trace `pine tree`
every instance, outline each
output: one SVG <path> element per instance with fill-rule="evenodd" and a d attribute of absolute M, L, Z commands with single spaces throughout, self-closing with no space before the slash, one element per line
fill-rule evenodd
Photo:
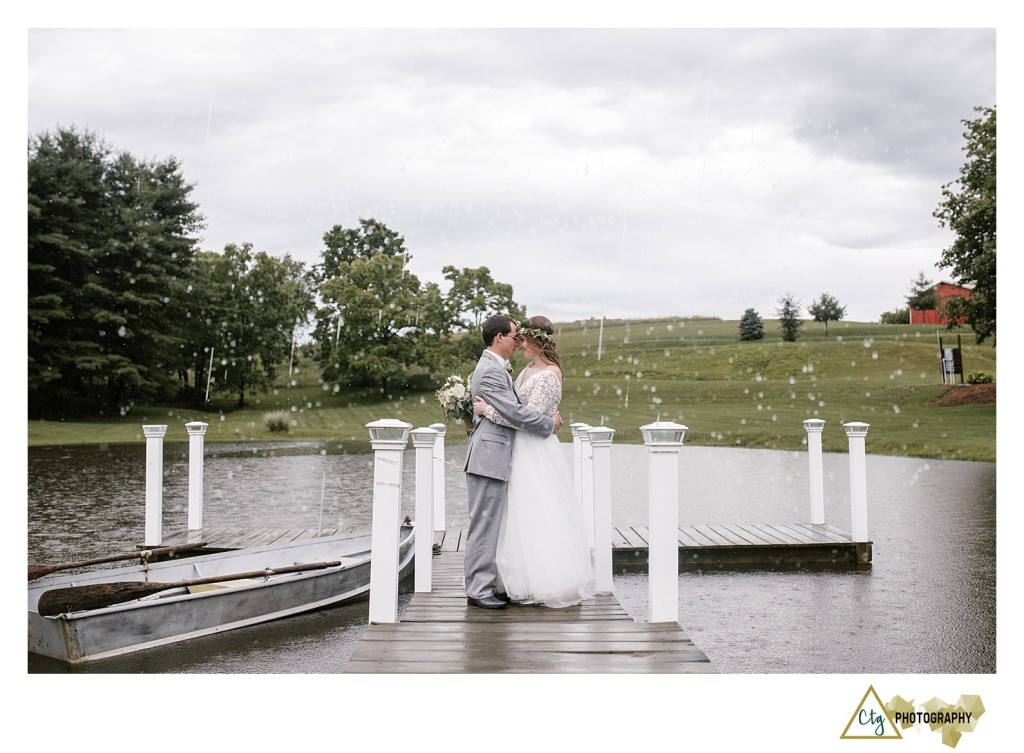
<path fill-rule="evenodd" d="M 764 325 L 761 316 L 752 308 L 748 308 L 744 313 L 739 323 L 740 339 L 743 341 L 754 341 L 763 339 L 764 335 Z"/>
<path fill-rule="evenodd" d="M 783 341 L 790 342 L 795 342 L 798 338 L 800 329 L 804 322 L 799 317 L 801 306 L 800 302 L 794 298 L 793 294 L 788 293 L 779 299 L 779 308 L 777 309 Z"/>

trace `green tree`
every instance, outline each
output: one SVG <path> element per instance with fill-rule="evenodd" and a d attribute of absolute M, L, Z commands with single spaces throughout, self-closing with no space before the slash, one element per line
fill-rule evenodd
<path fill-rule="evenodd" d="M 484 346 L 479 334 L 481 325 L 486 318 L 497 313 L 506 314 L 519 322 L 526 318 L 526 310 L 513 299 L 513 286 L 495 280 L 487 266 L 458 269 L 450 264 L 442 268 L 443 275 L 451 284 L 445 300 L 449 318 L 453 331 L 465 333 L 456 337 L 460 359 L 476 361 Z"/>
<path fill-rule="evenodd" d="M 922 270 L 918 276 L 912 283 L 910 294 L 907 298 L 908 307 L 912 310 L 928 310 L 937 308 L 936 286 L 933 281 L 927 278 Z"/>
<path fill-rule="evenodd" d="M 818 299 L 814 300 L 807 308 L 808 312 L 816 322 L 823 322 L 825 326 L 825 336 L 828 337 L 828 325 L 829 321 L 840 321 L 845 315 L 846 311 L 846 307 L 841 305 L 837 298 L 826 292 L 820 295 Z"/>
<path fill-rule="evenodd" d="M 317 283 L 338 276 L 347 264 L 361 258 L 365 259 L 380 254 L 399 259 L 399 270 L 404 269 L 410 258 L 405 247 L 404 238 L 378 221 L 372 219 L 359 219 L 359 228 L 345 228 L 340 225 L 335 225 L 323 235 L 324 248 L 321 254 L 321 262 L 312 270 Z"/>
<path fill-rule="evenodd" d="M 884 313 L 880 315 L 879 323 L 883 324 L 907 324 L 910 320 L 910 311 L 909 307 L 902 307 Z"/>
<path fill-rule="evenodd" d="M 182 399 L 196 406 L 202 405 L 205 401 L 208 383 L 212 383 L 213 362 L 219 342 L 219 324 L 224 315 L 227 303 L 222 297 L 223 287 L 217 279 L 220 274 L 227 280 L 226 272 L 222 273 L 223 256 L 213 251 L 201 251 L 196 256 L 188 282 L 183 293 L 186 327 L 181 349 L 179 372 Z"/>
<path fill-rule="evenodd" d="M 479 330 L 484 320 L 491 315 L 499 313 L 508 315 L 517 321 L 525 318 L 525 310 L 514 301 L 512 285 L 495 281 L 488 267 L 464 268 L 460 270 L 448 264 L 442 270 L 444 277 L 452 283 L 447 296 L 448 305 L 453 319 L 462 330 Z"/>
<path fill-rule="evenodd" d="M 400 235 L 374 219 L 360 219 L 358 229 L 335 226 L 324 235 L 325 248 L 314 275 L 321 304 L 316 313 L 315 337 L 322 378 L 339 390 L 342 384 L 377 385 L 383 395 L 390 395 L 396 386 L 407 386 L 412 377 L 430 372 L 444 355 L 444 348 L 427 342 L 451 331 L 450 319 L 437 284 L 423 288 L 418 278 L 408 270 L 410 256 Z"/>
<path fill-rule="evenodd" d="M 271 388 L 277 375 L 277 369 L 289 357 L 296 329 L 308 316 L 313 304 L 305 278 L 304 265 L 286 256 L 280 259 L 263 252 L 253 253 L 251 243 L 240 246 L 229 244 L 222 255 L 204 256 L 213 284 L 217 305 L 209 310 L 213 324 L 206 330 L 212 338 L 214 383 L 217 391 L 238 395 L 238 407 L 244 407 L 246 395 Z M 200 350 L 195 344 L 192 353 Z"/>
<path fill-rule="evenodd" d="M 754 341 L 763 339 L 764 335 L 764 327 L 762 317 L 752 308 L 748 308 L 744 313 L 740 320 L 739 325 L 740 339 L 743 341 Z"/>
<path fill-rule="evenodd" d="M 92 133 L 61 129 L 30 138 L 28 154 L 28 385 L 30 413 L 126 410 L 138 400 L 159 400 L 172 395 L 177 383 L 176 365 L 180 355 L 183 311 L 181 297 L 195 250 L 195 234 L 202 226 L 202 217 L 189 197 L 192 187 L 183 180 L 177 159 L 139 160 L 129 154 L 115 152 Z"/>
<path fill-rule="evenodd" d="M 991 337 L 994 346 L 996 337 L 996 230 L 997 218 L 996 195 L 996 140 L 996 108 L 977 107 L 980 118 L 962 121 L 967 130 L 964 134 L 967 159 L 960 170 L 960 178 L 942 187 L 943 200 L 933 214 L 942 226 L 952 230 L 955 238 L 951 246 L 943 251 L 938 267 L 950 268 L 958 284 L 973 288 L 970 299 L 955 297 L 946 300 L 946 315 L 951 327 L 963 319 L 973 328 L 978 344 Z"/>
<path fill-rule="evenodd" d="M 383 395 L 390 396 L 394 384 L 404 382 L 411 366 L 421 363 L 418 350 L 419 336 L 423 331 L 419 324 L 420 284 L 416 276 L 401 269 L 395 258 L 384 253 L 340 263 L 337 276 L 326 280 L 319 286 L 319 294 L 324 303 L 318 314 L 321 376 L 325 381 L 348 382 L 364 385 L 377 384 Z"/>
<path fill-rule="evenodd" d="M 779 319 L 783 342 L 795 342 L 799 335 L 800 330 L 804 322 L 799 316 L 801 307 L 801 303 L 788 293 L 778 300 L 779 306 L 776 312 Z"/>

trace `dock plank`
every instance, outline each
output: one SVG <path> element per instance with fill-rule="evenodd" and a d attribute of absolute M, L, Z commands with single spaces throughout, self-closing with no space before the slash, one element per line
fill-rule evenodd
<path fill-rule="evenodd" d="M 441 552 L 434 568 L 434 581 L 432 593 L 414 593 L 403 613 L 401 623 L 369 624 L 342 672 L 350 674 L 375 673 L 716 673 L 714 666 L 677 623 L 640 624 L 632 619 L 613 595 L 599 595 L 579 605 L 561 609 L 510 606 L 501 610 L 484 610 L 468 606 L 462 580 L 464 563 L 462 552 Z"/>

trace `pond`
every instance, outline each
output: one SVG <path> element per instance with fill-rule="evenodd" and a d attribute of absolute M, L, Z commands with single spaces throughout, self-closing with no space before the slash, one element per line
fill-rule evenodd
<path fill-rule="evenodd" d="M 723 673 L 991 673 L 996 672 L 996 464 L 867 456 L 868 522 L 874 561 L 865 571 L 695 571 L 679 575 L 679 623 Z M 364 447 L 334 443 L 296 442 L 268 444 L 208 444 L 204 464 L 204 525 L 270 528 L 370 528 L 373 458 Z M 144 537 L 145 447 L 141 444 L 31 448 L 28 453 L 28 561 L 65 562 L 132 550 Z M 364 602 L 72 668 L 28 654 L 29 673 L 337 673 L 345 664 L 367 622 L 367 606 Z M 679 524 L 807 522 L 810 514 L 805 452 L 684 447 L 679 457 Z M 641 445 L 618 445 L 612 451 L 613 525 L 647 525 L 647 449 Z M 165 444 L 164 532 L 185 528 L 187 518 L 188 444 Z M 848 456 L 844 454 L 824 454 L 826 523 L 850 531 Z M 466 526 L 466 493 L 462 467 L 465 445 L 454 445 L 446 452 L 447 528 Z M 634 619 L 646 619 L 647 583 L 644 573 L 617 573 L 615 593 Z M 405 452 L 403 514 L 414 515 L 414 452 Z M 400 596 L 400 610 L 409 601 L 408 591 Z"/>

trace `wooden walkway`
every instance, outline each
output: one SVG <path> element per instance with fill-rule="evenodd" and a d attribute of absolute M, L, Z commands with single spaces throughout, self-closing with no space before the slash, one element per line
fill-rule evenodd
<path fill-rule="evenodd" d="M 679 527 L 677 534 L 680 572 L 696 569 L 818 567 L 856 567 L 871 566 L 872 542 L 853 542 L 850 535 L 828 525 L 789 523 L 785 524 L 711 524 Z M 168 534 L 160 546 L 175 546 L 203 541 L 207 545 L 203 552 L 211 552 L 265 546 L 278 542 L 288 542 L 355 532 L 341 529 L 296 529 L 266 530 L 205 527 L 195 531 L 180 531 Z M 636 526 L 619 526 L 612 529 L 613 565 L 616 571 L 643 570 L 648 566 L 648 528 Z M 461 552 L 465 531 L 456 530 L 435 533 L 435 542 L 446 552 Z"/>
<path fill-rule="evenodd" d="M 718 672 L 676 623 L 635 623 L 613 596 L 598 596 L 578 606 L 561 609 L 510 606 L 501 610 L 486 610 L 468 606 L 463 585 L 464 557 L 458 546 L 462 532 L 445 538 L 449 543 L 433 561 L 433 592 L 414 593 L 398 624 L 369 624 L 342 673 L 714 673 Z"/>
<path fill-rule="evenodd" d="M 467 606 L 463 584 L 465 531 L 457 529 L 436 534 L 432 593 L 414 593 L 398 624 L 369 624 L 343 673 L 716 673 L 714 666 L 676 623 L 640 623 L 633 620 L 613 595 L 596 597 L 579 606 L 562 609 L 511 606 L 502 610 L 485 610 Z M 842 567 L 871 565 L 871 542 L 854 543 L 850 536 L 828 525 L 791 524 L 710 524 L 678 528 L 679 570 L 733 567 Z M 250 530 L 208 527 L 195 531 L 168 534 L 163 546 L 206 541 L 209 551 L 264 546 L 277 542 L 336 535 L 347 531 L 330 529 Z M 645 527 L 621 526 L 613 529 L 613 567 L 618 571 L 648 568 L 648 531 Z"/>
<path fill-rule="evenodd" d="M 757 568 L 820 567 L 861 567 L 870 565 L 872 558 L 872 542 L 854 542 L 850 535 L 828 525 L 793 523 L 777 524 L 710 524 L 680 527 L 677 532 L 680 571 L 699 569 L 735 567 Z M 613 565 L 617 570 L 646 569 L 649 536 L 647 527 L 620 526 L 612 530 Z"/>

